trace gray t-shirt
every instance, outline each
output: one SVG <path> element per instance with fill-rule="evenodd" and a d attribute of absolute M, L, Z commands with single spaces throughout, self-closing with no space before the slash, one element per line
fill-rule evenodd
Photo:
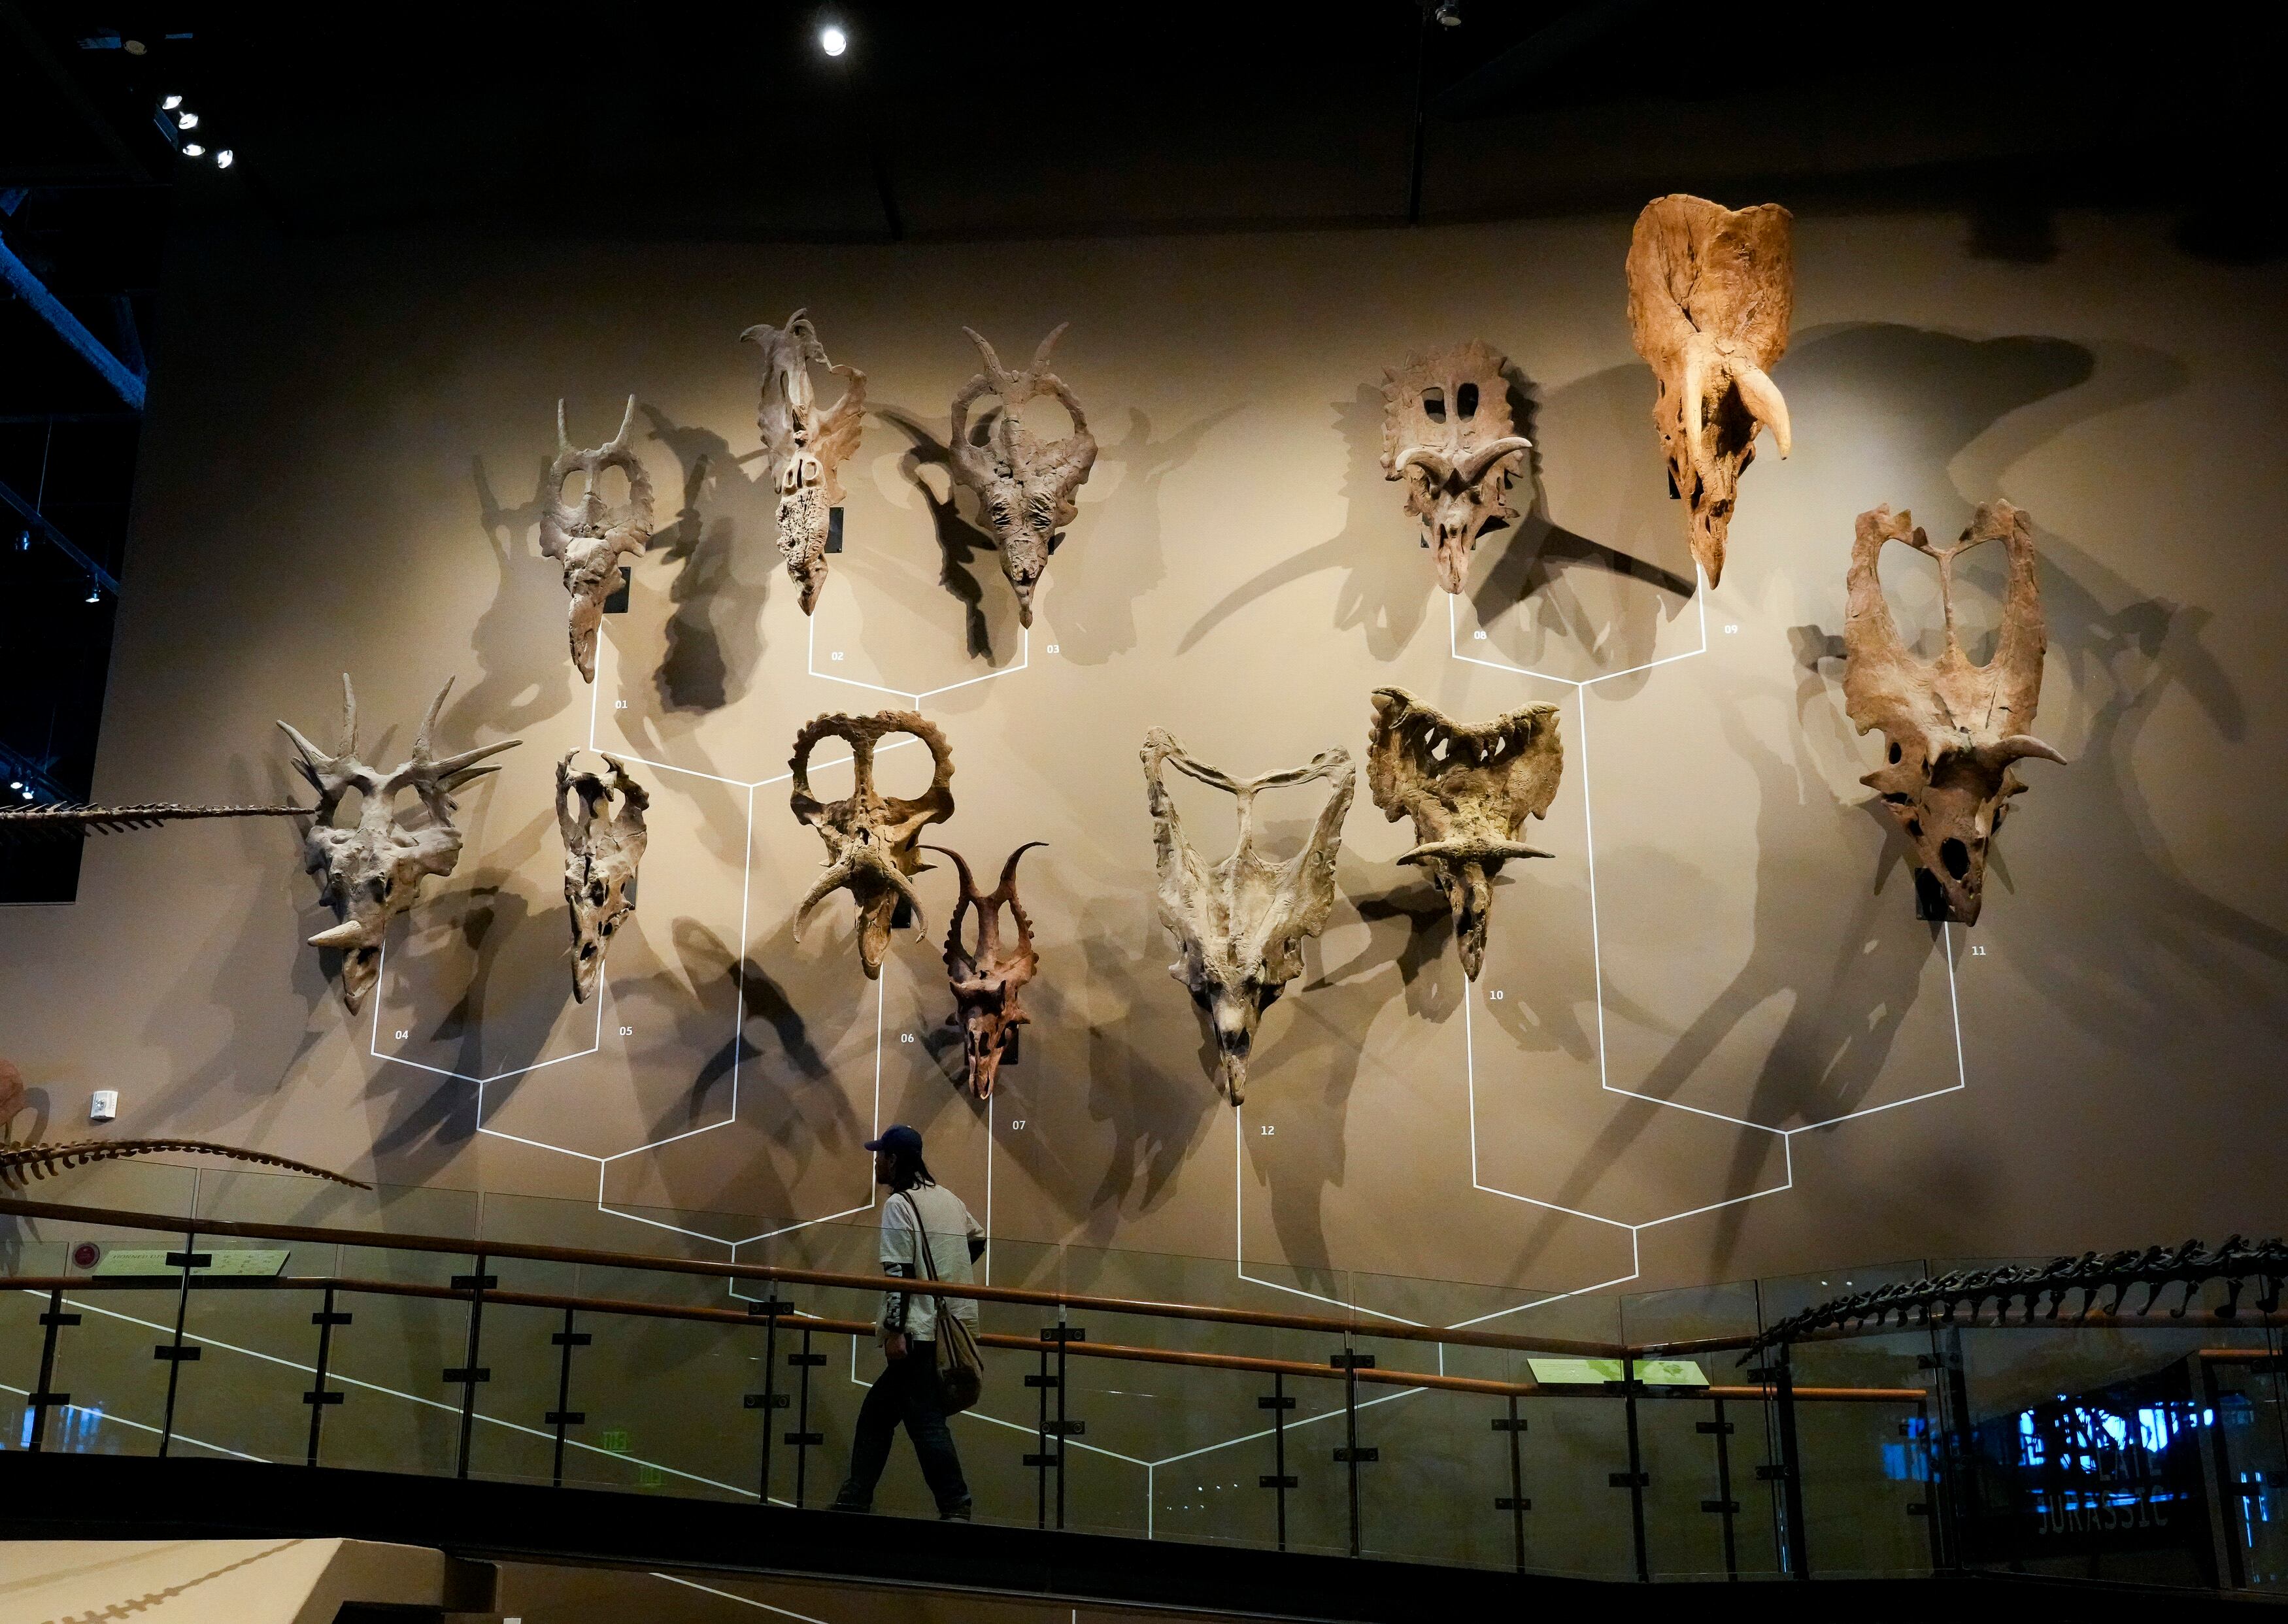
<path fill-rule="evenodd" d="M 878 1324 L 883 1331 L 901 1329 L 913 1341 L 933 1340 L 936 1333 L 936 1301 L 926 1291 L 928 1275 L 914 1219 L 918 1208 L 938 1279 L 951 1285 L 974 1282 L 969 1244 L 973 1237 L 982 1239 L 985 1232 L 958 1197 L 939 1184 L 922 1184 L 887 1198 L 882 1212 L 879 1257 L 884 1266 L 902 1265 L 902 1272 L 923 1283 L 915 1292 L 886 1293 Z M 978 1317 L 975 1299 L 948 1299 L 949 1311 L 974 1327 Z"/>

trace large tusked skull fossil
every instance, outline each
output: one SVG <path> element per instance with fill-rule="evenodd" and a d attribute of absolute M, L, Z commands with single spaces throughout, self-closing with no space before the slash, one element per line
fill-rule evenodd
<path fill-rule="evenodd" d="M 1061 324 L 1042 342 L 1029 367 L 1014 374 L 1003 367 L 992 347 L 975 330 L 963 329 L 980 352 L 985 368 L 961 389 L 952 402 L 949 435 L 952 476 L 975 494 L 982 518 L 993 534 L 1004 571 L 1017 596 L 1021 624 L 1031 626 L 1033 592 L 1076 511 L 1075 495 L 1092 468 L 1098 448 L 1076 396 L 1048 365 L 1052 351 L 1067 327 Z M 1054 395 L 1072 418 L 1072 432 L 1063 440 L 1045 444 L 1019 423 L 1018 408 L 1041 395 Z M 968 415 L 973 402 L 989 394 L 1002 402 L 981 446 L 972 443 Z"/>
<path fill-rule="evenodd" d="M 575 1000 L 583 1003 L 595 992 L 614 934 L 632 916 L 636 906 L 632 893 L 647 841 L 645 816 L 649 798 L 646 790 L 628 775 L 623 763 L 607 753 L 602 757 L 612 775 L 609 786 L 597 773 L 571 771 L 576 751 L 568 751 L 557 764 L 557 821 L 566 849 L 564 888 L 570 913 Z"/>
<path fill-rule="evenodd" d="M 416 901 L 423 877 L 449 875 L 457 865 L 463 837 L 451 821 L 453 792 L 498 768 L 473 764 L 521 742 L 509 739 L 439 759 L 433 754 L 432 733 L 453 685 L 449 677 L 418 730 L 408 760 L 385 775 L 357 758 L 356 701 L 350 677 L 345 673 L 341 742 L 337 753 L 327 755 L 284 721 L 278 723 L 300 753 L 295 765 L 319 795 L 305 839 L 305 867 L 320 880 L 322 898 L 341 922 L 308 938 L 309 946 L 342 951 L 341 989 L 349 1011 L 356 1014 L 378 976 L 380 953 L 389 922 Z M 427 819 L 417 827 L 401 820 L 394 803 L 399 793 L 414 791 Z M 353 788 L 362 795 L 356 823 L 349 828 L 332 827 L 331 818 Z"/>
<path fill-rule="evenodd" d="M 866 385 L 864 373 L 849 365 L 830 363 L 805 311 L 798 309 L 782 329 L 757 324 L 740 336 L 760 345 L 764 371 L 757 413 L 769 479 L 778 498 L 777 519 L 787 572 L 798 587 L 804 614 L 813 613 L 827 575 L 826 551 L 832 509 L 845 500 L 838 477 L 839 464 L 855 451 L 862 432 Z M 843 395 L 830 408 L 820 409 L 809 370 L 814 363 L 846 380 Z"/>
<path fill-rule="evenodd" d="M 1978 919 L 1990 844 L 2014 796 L 2025 788 L 2011 766 L 2028 756 L 2065 764 L 2061 753 L 2032 735 L 2046 641 L 2030 521 L 2022 511 L 2000 501 L 1977 507 L 1971 524 L 1953 547 L 1934 547 L 1908 514 L 1880 507 L 1858 516 L 1847 584 L 1845 693 L 1847 710 L 1861 734 L 1879 727 L 1887 739 L 1887 764 L 1863 777 L 1914 846 L 1917 892 L 1925 915 L 1969 925 Z M 1943 650 L 1934 661 L 1919 659 L 1902 638 L 1881 586 L 1877 562 L 1883 544 L 1893 540 L 1914 547 L 1937 564 L 1945 624 Z M 1999 539 L 2008 559 L 2001 622 L 1994 653 L 1983 666 L 1971 663 L 1958 638 L 1952 593 L 1953 560 L 1974 546 Z"/>
<path fill-rule="evenodd" d="M 1768 426 L 1783 459 L 1792 446 L 1786 403 L 1768 374 L 1787 348 L 1792 305 L 1791 215 L 1776 203 L 1734 211 L 1697 197 L 1673 194 L 1648 203 L 1636 222 L 1625 265 L 1633 340 L 1659 381 L 1654 419 L 1662 439 L 1673 491 L 1688 504 L 1691 551 L 1712 588 L 1720 580 L 1739 475 L 1752 460 L 1759 426 Z"/>
<path fill-rule="evenodd" d="M 848 889 L 857 907 L 859 954 L 868 978 L 878 978 L 896 911 L 902 901 L 911 908 L 917 937 L 926 931 L 925 913 L 910 877 L 923 870 L 916 842 L 924 828 L 951 817 L 955 806 L 949 785 L 953 771 L 949 745 L 940 730 L 914 711 L 885 711 L 870 716 L 822 715 L 803 727 L 794 741 L 790 805 L 797 818 L 817 829 L 827 850 L 826 871 L 805 897 L 798 910 L 793 929 L 797 939 L 813 909 L 837 889 Z M 928 748 L 934 761 L 932 783 L 923 795 L 908 800 L 884 796 L 875 784 L 874 757 L 881 739 L 898 733 L 914 735 Z M 808 776 L 811 754 L 819 741 L 830 736 L 844 739 L 851 745 L 854 787 L 850 796 L 829 804 L 811 793 Z"/>
<path fill-rule="evenodd" d="M 557 416 L 558 449 L 550 467 L 539 533 L 543 553 L 562 564 L 564 586 L 569 594 L 568 627 L 571 655 L 584 680 L 593 681 L 597 637 L 605 602 L 617 587 L 624 558 L 640 553 L 648 543 L 653 518 L 653 492 L 647 477 L 629 444 L 636 399 L 631 394 L 617 433 L 601 448 L 577 450 L 567 436 L 563 402 L 560 400 Z M 606 502 L 600 485 L 604 471 L 619 468 L 629 482 L 625 499 L 616 504 Z M 584 476 L 586 487 L 577 505 L 564 503 L 564 485 L 575 472 Z"/>
<path fill-rule="evenodd" d="M 1554 705 L 1528 705 L 1476 726 L 1457 723 L 1400 687 L 1375 690 L 1366 765 L 1371 797 L 1390 821 L 1410 817 L 1418 844 L 1397 860 L 1424 867 L 1451 908 L 1466 977 L 1474 981 L 1482 969 L 1495 878 L 1507 859 L 1552 856 L 1516 839 L 1528 817 L 1545 817 L 1562 778 L 1563 754 Z"/>
<path fill-rule="evenodd" d="M 1320 754 L 1308 765 L 1242 780 L 1191 758 L 1166 731 L 1156 728 L 1148 732 L 1141 752 L 1154 828 L 1159 918 L 1181 955 L 1169 969 L 1207 1017 L 1219 1053 L 1221 1086 L 1235 1105 L 1243 1101 L 1251 1043 L 1261 1014 L 1303 970 L 1301 943 L 1319 934 L 1333 905 L 1341 826 L 1353 797 L 1355 774 L 1347 751 L 1339 748 Z M 1205 865 L 1186 839 L 1163 775 L 1167 764 L 1235 796 L 1238 835 L 1232 854 L 1212 867 Z M 1265 788 L 1298 785 L 1324 778 L 1332 785 L 1305 848 L 1285 862 L 1271 861 L 1256 846 L 1252 800 Z"/>
<path fill-rule="evenodd" d="M 1410 357 L 1403 367 L 1386 372 L 1382 464 L 1386 479 L 1407 481 L 1406 509 L 1421 525 L 1423 547 L 1432 549 L 1440 582 L 1450 594 L 1461 594 L 1475 543 L 1482 534 L 1505 527 L 1516 517 L 1506 500 L 1510 480 L 1530 441 L 1513 433 L 1502 356 L 1481 340 L 1425 357 Z"/>
<path fill-rule="evenodd" d="M 1039 969 L 1030 922 L 1016 894 L 1015 875 L 1023 852 L 1047 843 L 1035 841 L 1019 846 L 1006 859 L 996 890 L 979 893 L 968 865 L 957 851 L 932 845 L 926 848 L 950 858 L 957 872 L 961 891 L 951 917 L 943 955 L 957 1009 L 948 1020 L 963 1030 L 966 1084 L 979 1100 L 990 1097 L 999 1066 L 1020 1026 L 1031 1019 L 1020 1002 L 1021 991 Z M 1005 906 L 1017 931 L 1015 945 L 1004 947 L 999 915 Z M 964 915 L 973 907 L 977 920 L 973 947 L 963 943 Z"/>

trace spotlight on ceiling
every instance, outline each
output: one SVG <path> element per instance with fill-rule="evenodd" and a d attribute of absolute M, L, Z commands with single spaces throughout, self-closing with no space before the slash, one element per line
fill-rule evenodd
<path fill-rule="evenodd" d="M 20 780 L 12 780 L 8 787 L 12 790 L 21 790 L 24 787 Z"/>
<path fill-rule="evenodd" d="M 83 601 L 91 605 L 101 603 L 101 590 L 99 585 L 91 582 L 89 592 Z"/>
<path fill-rule="evenodd" d="M 1442 27 L 1450 28 L 1459 27 L 1463 21 L 1458 0 L 1442 0 L 1441 4 L 1437 4 L 1432 13 L 1434 20 Z"/>
<path fill-rule="evenodd" d="M 180 94 L 168 94 L 162 99 L 162 110 L 173 111 L 180 107 L 183 99 Z"/>
<path fill-rule="evenodd" d="M 838 25 L 830 22 L 822 27 L 817 36 L 820 48 L 829 58 L 838 58 L 844 55 L 848 46 L 848 37 L 845 30 Z"/>
<path fill-rule="evenodd" d="M 234 162 L 234 154 L 232 149 L 226 148 L 216 152 L 215 160 L 218 168 L 226 169 L 232 166 Z"/>
<path fill-rule="evenodd" d="M 195 142 L 186 143 L 181 149 L 184 155 L 195 158 L 203 156 L 206 150 L 203 145 Z"/>
<path fill-rule="evenodd" d="M 28 788 L 21 790 L 21 798 L 27 801 L 34 800 L 35 796 L 35 792 Z"/>

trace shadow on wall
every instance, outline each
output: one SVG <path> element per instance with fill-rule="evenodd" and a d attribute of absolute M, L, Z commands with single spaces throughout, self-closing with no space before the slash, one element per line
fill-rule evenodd
<path fill-rule="evenodd" d="M 919 495 L 931 519 L 941 558 L 940 584 L 963 606 L 966 651 L 971 657 L 993 661 L 992 640 L 984 604 L 987 574 L 999 574 L 997 551 L 991 536 L 960 514 L 957 500 L 958 486 L 951 478 L 951 453 L 949 444 L 902 408 L 883 408 L 872 414 L 906 435 L 910 448 L 899 462 L 899 472 Z M 946 474 L 946 494 L 941 498 L 920 472 L 933 467 Z M 989 412 L 973 429 L 973 438 L 980 444 L 999 413 Z M 892 581 L 892 590 L 903 582 Z"/>
<path fill-rule="evenodd" d="M 472 627 L 472 647 L 481 676 L 452 706 L 447 726 L 457 736 L 474 738 L 480 729 L 510 737 L 561 712 L 571 700 L 575 673 L 568 649 L 568 601 L 558 565 L 540 554 L 533 539 L 550 498 L 549 458 L 538 458 L 532 500 L 513 507 L 501 507 L 482 458 L 472 458 L 472 478 L 479 509 L 479 526 L 489 543 L 499 576 L 494 597 Z"/>
<path fill-rule="evenodd" d="M 660 703 L 669 712 L 711 712 L 743 698 L 757 671 L 763 650 L 761 619 L 767 576 L 743 574 L 736 546 L 742 534 L 759 538 L 776 562 L 776 500 L 760 478 L 747 478 L 741 458 L 711 429 L 676 424 L 655 408 L 643 406 L 655 439 L 668 447 L 683 468 L 683 504 L 673 521 L 654 535 L 652 546 L 679 567 L 667 596 L 673 606 L 654 678 Z"/>

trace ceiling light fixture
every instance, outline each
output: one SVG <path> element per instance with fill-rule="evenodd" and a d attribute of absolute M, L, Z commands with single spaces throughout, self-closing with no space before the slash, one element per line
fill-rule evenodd
<path fill-rule="evenodd" d="M 179 129 L 187 131 L 196 128 L 200 123 L 199 115 L 185 109 L 178 115 L 177 123 Z"/>
<path fill-rule="evenodd" d="M 91 582 L 89 592 L 84 600 L 85 603 L 92 605 L 101 603 L 101 589 L 99 585 Z"/>
<path fill-rule="evenodd" d="M 24 786 L 20 779 L 12 780 L 9 787 L 12 790 L 21 790 Z"/>
<path fill-rule="evenodd" d="M 193 142 L 185 144 L 181 150 L 184 155 L 195 158 L 203 156 L 206 150 L 203 145 Z"/>
<path fill-rule="evenodd" d="M 232 166 L 234 162 L 234 154 L 232 149 L 226 148 L 216 152 L 215 160 L 218 168 L 226 169 Z"/>
<path fill-rule="evenodd" d="M 183 99 L 180 94 L 168 94 L 162 99 L 162 110 L 173 111 L 180 107 Z"/>
<path fill-rule="evenodd" d="M 839 58 L 846 51 L 849 38 L 843 28 L 829 22 L 821 28 L 818 36 L 818 43 L 824 54 L 830 58 Z"/>

